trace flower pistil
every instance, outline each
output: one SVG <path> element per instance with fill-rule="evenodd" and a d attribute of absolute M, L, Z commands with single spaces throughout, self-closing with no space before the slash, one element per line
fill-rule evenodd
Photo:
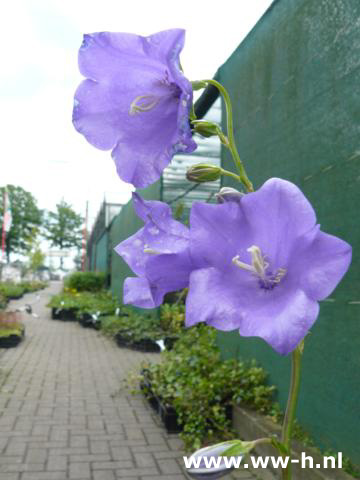
<path fill-rule="evenodd" d="M 160 98 L 157 96 L 149 94 L 150 95 L 141 95 L 136 97 L 132 102 L 130 106 L 129 114 L 134 115 L 141 112 L 146 112 L 152 110 L 159 102 Z"/>

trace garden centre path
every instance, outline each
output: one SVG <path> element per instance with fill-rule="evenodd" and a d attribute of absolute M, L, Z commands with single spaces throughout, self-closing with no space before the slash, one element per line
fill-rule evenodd
<path fill-rule="evenodd" d="M 0 480 L 59 480 L 76 479 L 99 480 L 183 480 L 181 443 L 177 436 L 166 434 L 140 396 L 132 395 L 125 391 L 119 391 L 122 379 L 126 377 L 129 371 L 137 371 L 141 361 L 159 358 L 157 354 L 146 354 L 118 348 L 115 343 L 93 330 L 83 328 L 75 322 L 63 322 L 50 319 L 50 311 L 45 307 L 50 297 L 60 289 L 60 283 L 54 283 L 43 292 L 31 294 L 10 304 L 11 309 L 34 302 L 33 310 L 39 318 L 24 314 L 26 329 L 25 341 L 16 348 L 0 351 Z M 248 471 L 239 471 L 234 478 L 251 479 L 257 478 Z"/>

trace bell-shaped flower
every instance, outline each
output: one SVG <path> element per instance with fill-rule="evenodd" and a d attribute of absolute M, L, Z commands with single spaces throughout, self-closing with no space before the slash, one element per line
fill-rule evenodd
<path fill-rule="evenodd" d="M 172 218 L 171 208 L 167 204 L 157 201 L 146 201 L 134 192 L 133 197 L 133 203 L 136 213 L 145 223 L 143 228 L 117 246 L 115 250 L 125 261 L 137 276 L 126 278 L 124 285 L 124 294 L 123 299 L 124 303 L 144 308 L 153 308 L 158 306 L 163 302 L 163 298 L 166 293 L 184 288 L 188 285 L 190 273 L 193 267 L 189 254 L 189 231 L 187 227 Z"/>
<path fill-rule="evenodd" d="M 183 74 L 180 67 L 179 56 L 184 44 L 185 30 L 173 29 L 145 37 L 132 34 L 103 32 L 86 35 L 79 52 L 79 71 L 87 78 L 80 85 L 75 94 L 73 117 L 74 126 L 94 146 L 103 150 L 112 150 L 112 155 L 119 175 L 123 180 L 141 188 L 148 186 L 160 178 L 162 172 L 177 152 L 191 152 L 196 148 L 196 144 L 192 139 L 189 123 L 189 115 L 192 104 L 192 86 Z"/>
<path fill-rule="evenodd" d="M 319 313 L 319 302 L 331 294 L 347 270 L 351 260 L 351 247 L 341 239 L 322 232 L 317 224 L 314 210 L 301 191 L 293 184 L 284 180 L 274 178 L 269 180 L 256 192 L 246 194 L 236 201 L 228 201 L 219 205 L 197 203 L 193 205 L 190 220 L 190 245 L 191 257 L 205 267 L 195 269 L 191 272 L 186 308 L 186 324 L 190 326 L 200 322 L 205 322 L 220 330 L 239 330 L 240 336 L 260 336 L 280 354 L 287 354 L 295 348 L 313 325 Z"/>

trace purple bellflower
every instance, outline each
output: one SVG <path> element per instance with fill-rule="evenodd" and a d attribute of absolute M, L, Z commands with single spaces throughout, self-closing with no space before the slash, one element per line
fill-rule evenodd
<path fill-rule="evenodd" d="M 195 203 L 192 208 L 190 220 L 190 255 L 202 268 L 193 269 L 190 277 L 186 308 L 186 323 L 188 327 L 202 321 L 224 331 L 239 329 L 240 336 L 260 336 L 279 353 L 285 355 L 295 349 L 314 323 L 319 313 L 319 301 L 330 295 L 347 270 L 351 260 L 351 247 L 345 242 L 334 236 L 321 232 L 313 208 L 300 190 L 293 184 L 284 180 L 275 178 L 268 180 L 258 191 L 233 199 L 227 197 L 225 203 L 218 205 Z"/>
<path fill-rule="evenodd" d="M 163 298 L 166 293 L 184 288 L 188 285 L 192 265 L 189 255 L 189 231 L 187 227 L 172 218 L 171 209 L 167 204 L 157 201 L 145 201 L 138 194 L 133 193 L 133 203 L 136 213 L 145 223 L 144 227 L 116 247 L 115 251 L 123 258 L 138 277 L 130 277 L 125 280 L 124 287 L 124 303 L 144 308 L 153 308 L 158 306 L 163 302 Z"/>
<path fill-rule="evenodd" d="M 118 173 L 121 179 L 132 184 L 136 187 L 143 188 L 155 182 L 176 153 L 181 152 L 189 153 L 195 150 L 196 144 L 192 139 L 189 123 L 189 115 L 192 104 L 192 86 L 183 74 L 180 67 L 179 56 L 184 44 L 185 31 L 181 29 L 172 29 L 146 37 L 131 34 L 102 32 L 85 35 L 84 40 L 79 52 L 79 71 L 87 78 L 80 85 L 75 94 L 73 117 L 74 127 L 94 146 L 103 150 L 111 149 Z"/>

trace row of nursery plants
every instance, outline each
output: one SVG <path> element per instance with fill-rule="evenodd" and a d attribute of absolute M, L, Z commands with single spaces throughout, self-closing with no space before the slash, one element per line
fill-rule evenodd
<path fill-rule="evenodd" d="M 5 308 L 9 300 L 21 298 L 24 294 L 34 292 L 43 289 L 47 286 L 47 282 L 35 281 L 24 281 L 19 283 L 5 282 L 0 282 L 0 309 Z"/>
<path fill-rule="evenodd" d="M 52 318 L 67 321 L 73 321 L 77 320 L 85 326 L 94 327 L 99 330 L 101 323 L 101 317 L 105 315 L 110 315 L 114 314 L 118 306 L 117 302 L 110 293 L 104 290 L 95 292 L 83 291 L 78 291 L 65 287 L 63 292 L 57 295 L 53 296 L 47 306 L 51 308 Z"/>
<path fill-rule="evenodd" d="M 105 278 L 102 274 L 91 272 L 77 272 L 68 277 L 65 281 L 63 291 L 52 297 L 48 305 L 51 309 L 53 319 L 68 321 L 77 321 L 85 327 L 92 327 L 98 330 L 101 329 L 104 334 L 112 338 L 121 347 L 126 347 L 149 352 L 157 352 L 165 348 L 170 349 L 179 336 L 184 326 L 184 304 L 163 305 L 160 312 L 149 314 L 140 314 L 135 309 L 122 306 L 104 287 Z"/>
<path fill-rule="evenodd" d="M 178 339 L 183 329 L 185 312 L 184 314 L 184 305 L 176 305 L 164 304 L 161 308 L 159 313 L 155 314 L 140 314 L 130 308 L 123 307 L 119 310 L 119 314 L 102 319 L 101 329 L 107 335 L 113 337 L 116 342 L 120 347 L 124 346 L 138 350 L 149 352 L 158 352 L 164 349 L 170 350 Z"/>

